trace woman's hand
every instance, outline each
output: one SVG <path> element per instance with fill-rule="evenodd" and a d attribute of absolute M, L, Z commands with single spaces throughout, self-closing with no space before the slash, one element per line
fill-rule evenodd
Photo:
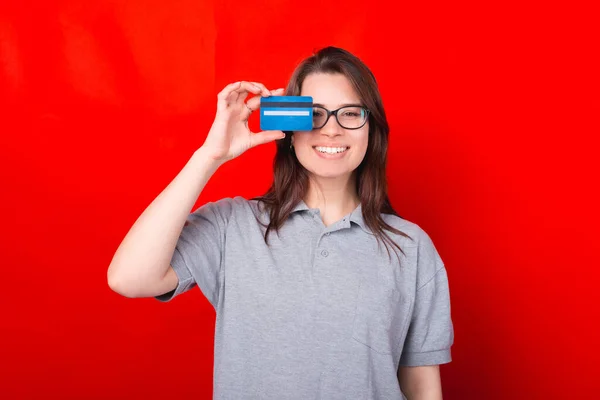
<path fill-rule="evenodd" d="M 268 97 L 272 95 L 282 95 L 284 89 L 269 91 L 262 83 L 241 81 L 227 85 L 217 96 L 217 111 L 215 119 L 201 150 L 204 155 L 221 164 L 239 156 L 249 149 L 258 145 L 284 138 L 285 134 L 281 131 L 263 131 L 256 133 L 249 131 L 248 120 L 252 112 L 259 109 L 261 97 Z M 245 103 L 245 100 L 249 93 L 257 94 Z"/>

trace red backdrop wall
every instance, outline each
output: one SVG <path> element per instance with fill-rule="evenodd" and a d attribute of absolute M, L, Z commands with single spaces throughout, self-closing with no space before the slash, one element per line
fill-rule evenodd
<path fill-rule="evenodd" d="M 239 80 L 258 80 L 273 89 L 284 85 L 296 64 L 315 49 L 329 44 L 345 47 L 363 59 L 377 76 L 391 126 L 389 170 L 390 196 L 397 211 L 429 232 L 448 268 L 455 328 L 454 362 L 441 367 L 445 399 L 589 399 L 597 392 L 598 320 L 598 149 L 598 34 L 593 10 L 575 2 L 556 3 L 456 1 L 452 2 L 277 1 L 261 2 L 100 0 L 93 2 L 67 0 L 51 2 L 9 1 L 0 4 L 0 107 L 2 232 L 1 237 L 0 398 L 211 398 L 212 382 L 214 311 L 198 289 L 166 305 L 151 299 L 127 299 L 109 291 L 105 272 L 119 243 L 145 207 L 165 188 L 204 140 L 215 113 L 216 94 L 227 84 Z M 230 195 L 255 196 L 268 189 L 275 146 L 271 143 L 250 151 L 220 168 L 201 195 L 198 204 Z"/>

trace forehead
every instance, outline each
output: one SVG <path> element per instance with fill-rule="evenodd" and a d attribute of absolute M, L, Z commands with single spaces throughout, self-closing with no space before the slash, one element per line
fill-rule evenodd
<path fill-rule="evenodd" d="M 327 74 L 320 73 L 316 74 L 311 74 L 306 77 L 302 85 L 301 96 L 312 96 L 314 103 L 322 104 L 327 107 L 336 107 L 342 104 L 351 104 L 360 103 L 360 99 L 347 77 L 341 74 Z"/>

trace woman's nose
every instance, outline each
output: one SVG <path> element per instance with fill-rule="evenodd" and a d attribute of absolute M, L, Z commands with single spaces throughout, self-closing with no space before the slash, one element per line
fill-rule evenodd
<path fill-rule="evenodd" d="M 325 125 L 320 129 L 321 133 L 329 135 L 336 135 L 340 134 L 341 127 L 338 123 L 336 119 L 335 115 L 331 115 L 329 119 Z"/>

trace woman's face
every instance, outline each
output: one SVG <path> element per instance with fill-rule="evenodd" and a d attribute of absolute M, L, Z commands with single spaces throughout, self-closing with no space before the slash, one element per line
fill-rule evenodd
<path fill-rule="evenodd" d="M 345 129 L 338 124 L 334 115 L 331 115 L 328 121 L 322 128 L 309 131 L 295 131 L 292 137 L 292 141 L 296 155 L 300 163 L 315 177 L 330 178 L 344 177 L 348 178 L 360 164 L 365 156 L 368 144 L 369 121 L 359 129 Z M 312 96 L 314 105 L 319 105 L 331 111 L 348 104 L 363 105 L 358 95 L 353 88 L 349 80 L 343 74 L 328 74 L 319 73 L 308 75 L 303 82 L 301 96 Z"/>

